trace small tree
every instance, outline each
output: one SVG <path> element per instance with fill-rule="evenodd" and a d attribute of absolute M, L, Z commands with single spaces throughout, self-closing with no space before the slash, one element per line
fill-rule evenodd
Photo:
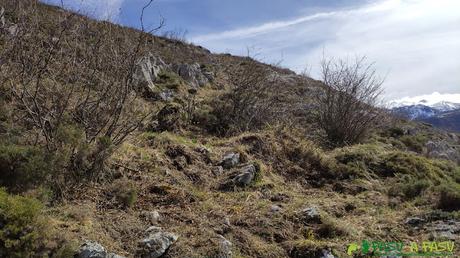
<path fill-rule="evenodd" d="M 38 132 L 34 143 L 46 148 L 47 152 L 54 154 L 64 168 L 75 178 L 88 177 L 93 179 L 99 176 L 103 168 L 104 162 L 111 153 L 112 147 L 120 145 L 152 112 L 143 109 L 136 94 L 134 76 L 138 60 L 147 53 L 150 34 L 163 26 L 163 20 L 154 30 L 146 31 L 143 24 L 144 10 L 154 1 L 152 0 L 143 8 L 141 16 L 142 31 L 126 36 L 117 26 L 104 22 L 97 22 L 69 12 L 58 11 L 51 18 L 44 15 L 47 9 L 35 1 L 10 1 L 6 7 L 6 25 L 1 24 L 0 29 L 2 33 L 0 37 L 2 61 L 0 65 L 0 77 L 2 86 L 10 89 L 18 120 L 32 131 Z M 14 33 L 7 26 L 15 26 Z"/>
<path fill-rule="evenodd" d="M 245 61 L 235 66 L 228 68 L 226 71 L 232 84 L 229 88 L 227 92 L 223 94 L 212 103 L 213 109 L 213 114 L 216 118 L 216 122 L 213 129 L 219 134 L 231 134 L 258 129 L 278 119 L 282 110 L 279 99 L 283 90 L 279 84 L 279 75 L 272 70 L 264 66 L 258 64 L 252 59 L 248 57 Z"/>
<path fill-rule="evenodd" d="M 372 63 L 367 63 L 365 56 L 351 61 L 346 60 L 324 59 L 321 64 L 322 80 L 326 87 L 316 95 L 316 101 L 318 106 L 317 123 L 325 132 L 329 141 L 334 145 L 343 145 L 356 143 L 365 137 L 366 133 L 377 125 L 376 123 L 381 113 L 376 106 L 382 91 L 382 85 L 385 80 L 378 78 Z"/>

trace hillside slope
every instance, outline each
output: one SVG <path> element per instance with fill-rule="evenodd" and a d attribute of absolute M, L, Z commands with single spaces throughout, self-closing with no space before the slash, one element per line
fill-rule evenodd
<path fill-rule="evenodd" d="M 203 48 L 182 42 L 154 36 L 105 22 L 99 22 L 33 1 L 14 1 L 0 0 L 0 8 L 4 6 L 1 45 L 0 180 L 0 232 L 0 257 L 112 257 L 108 253 L 131 257 L 348 257 L 349 244 L 361 244 L 363 240 L 404 243 L 432 241 L 460 244 L 460 136 L 424 125 L 387 116 L 386 123 L 359 144 L 333 148 L 324 143 L 322 132 L 311 118 L 316 111 L 311 97 L 325 86 L 321 83 L 278 67 L 261 63 L 248 57 L 214 54 Z M 368 257 L 379 253 L 376 249 L 363 253 L 364 247 L 354 252 L 354 257 Z M 238 93 L 239 98 L 229 94 L 231 88 L 241 84 L 246 85 Z M 258 114 L 247 119 L 248 110 Z M 229 109 L 235 98 L 241 101 Z M 460 252 L 456 247 L 451 253 L 458 256 Z M 382 256 L 392 254 L 380 249 Z"/>

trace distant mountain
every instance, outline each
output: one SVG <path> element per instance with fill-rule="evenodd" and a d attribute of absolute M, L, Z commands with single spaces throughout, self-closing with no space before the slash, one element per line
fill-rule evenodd
<path fill-rule="evenodd" d="M 419 104 L 417 105 L 412 105 L 408 106 L 396 107 L 392 109 L 392 112 L 398 115 L 402 116 L 411 120 L 427 118 L 435 116 L 437 113 L 442 112 L 432 107 L 427 106 Z"/>
<path fill-rule="evenodd" d="M 396 114 L 411 120 L 423 121 L 431 124 L 436 127 L 442 128 L 447 130 L 460 132 L 460 103 L 456 103 L 448 102 L 444 101 L 432 104 L 429 104 L 421 100 L 419 103 L 411 105 L 403 105 L 406 103 L 390 103 L 392 113 Z"/>
<path fill-rule="evenodd" d="M 460 109 L 455 109 L 457 110 L 443 112 L 439 114 L 434 116 L 421 119 L 419 120 L 426 122 L 435 126 L 436 127 L 442 128 L 451 131 L 460 132 Z"/>

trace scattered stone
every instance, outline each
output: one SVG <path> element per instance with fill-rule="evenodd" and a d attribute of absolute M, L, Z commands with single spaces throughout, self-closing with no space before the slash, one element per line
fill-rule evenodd
<path fill-rule="evenodd" d="M 164 70 L 168 67 L 165 63 L 161 58 L 157 57 L 150 53 L 150 54 L 146 56 L 141 58 L 137 63 L 137 67 L 135 72 L 133 76 L 133 82 L 137 89 L 143 93 L 144 97 L 151 98 L 156 98 L 158 94 L 155 84 L 159 76 L 160 72 Z"/>
<path fill-rule="evenodd" d="M 177 241 L 178 236 L 172 233 L 164 232 L 160 227 L 152 226 L 145 231 L 150 235 L 139 242 L 139 246 L 140 250 L 138 252 L 141 257 L 150 258 L 156 258 L 160 257 L 166 253 L 169 248 L 173 243 Z"/>
<path fill-rule="evenodd" d="M 116 254 L 112 253 L 108 253 L 102 245 L 94 241 L 86 241 L 85 243 L 81 245 L 75 256 L 77 258 L 126 258 L 126 257 Z"/>
<path fill-rule="evenodd" d="M 94 241 L 86 241 L 85 243 L 81 245 L 76 256 L 78 258 L 106 258 L 107 254 L 107 253 L 104 247 L 98 243 Z"/>
<path fill-rule="evenodd" d="M 233 152 L 225 155 L 219 164 L 220 165 L 225 169 L 229 169 L 235 167 L 240 161 L 240 154 L 238 153 L 233 153 Z"/>
<path fill-rule="evenodd" d="M 230 227 L 231 225 L 230 219 L 227 217 L 225 217 L 224 221 L 224 225 Z"/>
<path fill-rule="evenodd" d="M 301 215 L 304 222 L 309 223 L 321 223 L 321 216 L 317 208 L 313 207 L 306 207 L 308 208 L 304 208 L 301 212 Z"/>
<path fill-rule="evenodd" d="M 210 73 L 206 73 L 202 70 L 201 66 L 197 63 L 193 63 L 195 64 L 177 64 L 173 66 L 173 69 L 181 78 L 190 83 L 190 87 L 191 86 L 195 88 L 201 87 L 209 83 L 211 74 Z"/>
<path fill-rule="evenodd" d="M 321 249 L 322 256 L 319 257 L 321 258 L 336 258 L 332 253 L 330 250 L 323 249 L 322 251 Z"/>
<path fill-rule="evenodd" d="M 218 258 L 230 258 L 233 256 L 232 253 L 232 248 L 233 244 L 224 237 L 222 235 L 218 235 L 220 243 L 219 249 L 215 257 Z"/>
<path fill-rule="evenodd" d="M 421 224 L 425 222 L 425 220 L 421 218 L 417 217 L 410 217 L 406 219 L 405 223 L 410 225 L 412 226 L 416 226 Z"/>
<path fill-rule="evenodd" d="M 247 186 L 251 184 L 251 183 L 254 179 L 257 171 L 254 165 L 251 164 L 241 168 L 240 172 L 233 180 L 236 186 Z"/>
<path fill-rule="evenodd" d="M 437 141 L 439 142 L 432 141 L 428 141 L 425 146 L 427 152 L 427 156 L 431 158 L 436 158 L 450 160 L 456 162 L 460 162 L 460 153 L 457 149 L 446 142 L 444 141 Z"/>
<path fill-rule="evenodd" d="M 270 210 L 272 213 L 276 213 L 281 211 L 281 207 L 277 205 L 271 205 Z"/>
<path fill-rule="evenodd" d="M 454 241 L 457 241 L 460 237 L 460 222 L 459 222 L 455 220 L 450 220 L 446 221 L 438 221 L 434 222 L 430 225 L 426 229 L 432 233 L 435 239 L 446 239 Z"/>
<path fill-rule="evenodd" d="M 144 211 L 142 214 L 142 216 L 148 220 L 151 224 L 156 224 L 160 222 L 161 218 L 161 217 L 158 211 L 156 210 L 152 211 Z"/>
<path fill-rule="evenodd" d="M 252 164 L 251 164 L 243 166 L 234 173 L 232 173 L 228 179 L 223 183 L 220 185 L 219 189 L 224 190 L 229 190 L 234 189 L 235 186 L 241 187 L 245 187 L 250 185 L 254 180 L 258 172 L 258 168 Z"/>

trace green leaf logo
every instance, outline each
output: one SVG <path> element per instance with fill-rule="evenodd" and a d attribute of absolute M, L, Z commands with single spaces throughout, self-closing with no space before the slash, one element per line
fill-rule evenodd
<path fill-rule="evenodd" d="M 370 245 L 370 243 L 368 241 L 364 240 L 362 242 L 361 249 L 363 254 L 365 254 L 369 253 Z"/>
<path fill-rule="evenodd" d="M 348 246 L 347 253 L 350 256 L 354 255 L 353 254 L 353 252 L 357 251 L 359 248 L 358 244 L 354 243 L 352 243 Z"/>

